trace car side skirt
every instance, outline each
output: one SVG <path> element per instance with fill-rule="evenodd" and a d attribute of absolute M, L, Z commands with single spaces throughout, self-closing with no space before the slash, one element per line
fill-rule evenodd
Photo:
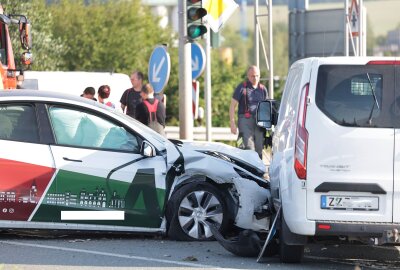
<path fill-rule="evenodd" d="M 0 221 L 0 228 L 7 229 L 11 228 L 14 229 L 42 229 L 49 230 L 47 229 L 56 230 L 71 230 L 75 231 L 79 230 L 96 231 L 105 231 L 114 232 L 118 231 L 123 232 L 129 232 L 160 233 L 164 233 L 166 232 L 165 228 L 156 228 L 134 227 L 117 226 L 99 225 L 95 225 L 63 223 L 56 223 L 30 222 L 28 223 L 24 221 Z"/>

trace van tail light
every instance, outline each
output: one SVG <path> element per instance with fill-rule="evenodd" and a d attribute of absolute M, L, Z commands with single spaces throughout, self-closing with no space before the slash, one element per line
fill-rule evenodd
<path fill-rule="evenodd" d="M 309 84 L 306 84 L 302 91 L 299 103 L 299 107 L 297 119 L 297 125 L 295 143 L 294 166 L 295 171 L 298 178 L 306 180 L 307 172 L 307 154 L 308 136 L 308 132 L 305 127 L 307 108 L 307 101 L 309 90 Z"/>

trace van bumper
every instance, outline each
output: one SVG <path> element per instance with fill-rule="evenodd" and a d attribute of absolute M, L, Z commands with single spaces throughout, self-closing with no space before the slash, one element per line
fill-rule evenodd
<path fill-rule="evenodd" d="M 391 223 L 370 223 L 336 222 L 327 222 L 317 221 L 315 229 L 315 236 L 354 236 L 363 237 L 380 238 L 379 244 L 384 243 L 400 243 L 400 224 L 398 223 L 395 224 Z"/>

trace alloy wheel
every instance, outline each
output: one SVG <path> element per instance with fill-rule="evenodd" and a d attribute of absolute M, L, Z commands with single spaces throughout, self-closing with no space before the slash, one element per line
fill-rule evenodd
<path fill-rule="evenodd" d="M 209 226 L 213 225 L 219 228 L 223 220 L 223 209 L 221 203 L 215 195 L 207 191 L 200 191 L 202 190 L 192 192 L 185 196 L 179 205 L 178 218 L 181 227 L 184 232 L 191 237 L 197 239 L 205 239 L 211 237 L 212 233 Z"/>

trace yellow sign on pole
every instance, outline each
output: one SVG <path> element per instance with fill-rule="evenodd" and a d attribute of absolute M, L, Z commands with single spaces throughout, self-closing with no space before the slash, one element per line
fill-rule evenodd
<path fill-rule="evenodd" d="M 207 14 L 206 18 L 208 23 L 210 27 L 214 32 L 218 32 L 219 30 L 222 26 L 229 18 L 233 13 L 238 6 L 234 0 L 203 0 L 203 8 L 207 9 Z"/>

